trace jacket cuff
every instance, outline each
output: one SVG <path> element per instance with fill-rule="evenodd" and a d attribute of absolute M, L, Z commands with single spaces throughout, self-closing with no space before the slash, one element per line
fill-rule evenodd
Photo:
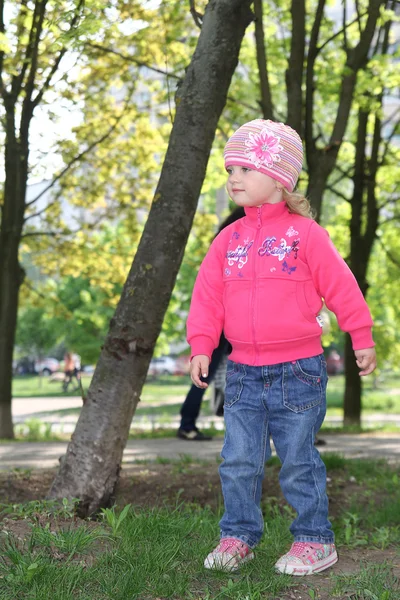
<path fill-rule="evenodd" d="M 372 336 L 372 331 L 371 327 L 367 326 L 368 327 L 363 327 L 349 332 L 351 336 L 352 340 L 352 344 L 353 350 L 360 350 L 376 346 Z"/>
<path fill-rule="evenodd" d="M 191 352 L 190 362 L 194 356 L 202 354 L 208 356 L 211 363 L 211 358 L 213 351 L 216 348 L 212 339 L 206 336 L 196 336 L 190 340 Z"/>

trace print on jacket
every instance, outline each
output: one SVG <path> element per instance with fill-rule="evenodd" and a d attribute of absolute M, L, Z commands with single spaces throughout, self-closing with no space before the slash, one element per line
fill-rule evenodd
<path fill-rule="evenodd" d="M 254 240 L 244 239 L 244 245 L 238 245 L 234 251 L 228 250 L 226 256 L 227 257 L 229 266 L 233 266 L 236 262 L 238 265 L 239 270 L 247 263 L 248 259 L 248 254 L 254 242 Z M 237 237 L 234 236 L 237 240 L 239 236 L 237 233 Z"/>
<path fill-rule="evenodd" d="M 275 243 L 277 239 L 275 236 L 268 236 L 262 243 L 258 250 L 259 257 L 270 256 L 277 257 L 280 263 L 283 261 L 281 271 L 289 275 L 296 270 L 296 266 L 289 265 L 286 259 L 291 256 L 296 260 L 298 256 L 298 252 L 300 248 L 300 237 L 288 243 L 285 238 L 281 238 L 279 245 Z M 247 238 L 233 250 L 227 250 L 226 255 L 227 260 L 230 267 L 237 263 L 238 269 L 242 269 L 248 261 L 250 251 L 255 241 Z M 291 225 L 286 233 L 289 238 L 299 234 Z M 239 240 L 240 234 L 235 231 L 232 235 L 229 245 L 230 246 L 233 240 Z M 229 268 L 225 268 L 225 275 L 228 276 L 233 273 Z M 269 272 L 276 272 L 276 268 L 272 267 Z"/>

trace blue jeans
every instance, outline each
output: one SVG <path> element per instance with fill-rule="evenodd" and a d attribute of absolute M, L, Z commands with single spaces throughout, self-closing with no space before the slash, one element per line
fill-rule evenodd
<path fill-rule="evenodd" d="M 326 394 L 327 376 L 325 359 L 323 354 L 309 358 L 268 366 L 249 366 L 228 361 L 226 381 L 224 415 L 226 426 L 225 440 L 221 454 L 223 461 L 219 468 L 225 507 L 225 512 L 220 522 L 221 537 L 234 537 L 253 547 L 258 543 L 262 535 L 264 523 L 260 505 L 265 463 L 271 455 L 270 438 L 272 439 L 282 466 L 279 477 L 281 488 L 287 501 L 295 510 L 297 515 L 290 528 L 295 540 L 304 542 L 333 543 L 334 537 L 328 517 L 328 500 L 326 492 L 326 469 L 318 451 L 314 446 L 315 436 L 322 424 L 326 411 Z"/>

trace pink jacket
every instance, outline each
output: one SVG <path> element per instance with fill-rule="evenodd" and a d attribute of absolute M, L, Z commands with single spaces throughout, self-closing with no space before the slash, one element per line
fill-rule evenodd
<path fill-rule="evenodd" d="M 321 339 L 322 329 L 317 317 L 323 303 L 336 315 L 341 329 L 351 334 L 354 351 L 374 346 L 371 330 L 373 324 L 367 304 L 352 273 L 332 243 L 326 230 L 310 219 L 289 212 L 285 202 L 244 209 L 246 216 L 227 227 L 216 237 L 202 264 L 195 283 L 187 325 L 187 337 L 193 356 L 202 354 L 210 356 L 218 344 L 222 330 L 234 349 L 229 357 L 236 362 L 255 366 L 275 364 L 313 356 L 322 352 Z"/>

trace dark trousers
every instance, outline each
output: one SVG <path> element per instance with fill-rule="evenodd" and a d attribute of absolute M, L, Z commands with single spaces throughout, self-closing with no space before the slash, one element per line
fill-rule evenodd
<path fill-rule="evenodd" d="M 206 390 L 198 388 L 193 383 L 180 410 L 181 418 L 180 430 L 190 431 L 196 429 L 196 421 L 199 415 L 202 399 Z M 207 378 L 203 380 L 209 384 L 212 381 L 222 358 L 230 352 L 231 348 L 229 343 L 223 335 L 221 335 L 219 346 L 214 351 L 212 355 Z"/>

